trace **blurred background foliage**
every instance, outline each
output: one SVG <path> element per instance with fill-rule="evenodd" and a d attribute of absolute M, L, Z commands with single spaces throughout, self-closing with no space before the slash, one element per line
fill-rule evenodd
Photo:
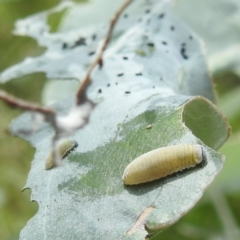
<path fill-rule="evenodd" d="M 195 207 L 175 224 L 167 229 L 163 230 L 160 235 L 153 239 L 177 239 L 181 240 L 191 239 L 202 240 L 207 239 L 214 240 L 227 239 L 231 240 L 240 239 L 240 233 L 239 229 L 240 223 L 240 164 L 239 160 L 240 152 L 240 75 L 231 66 L 213 71 L 213 78 L 216 88 L 218 99 L 217 105 L 223 112 L 228 119 L 232 128 L 232 134 L 230 138 L 219 151 L 226 155 L 226 160 L 223 170 L 205 193 L 203 197 Z M 20 230 L 24 227 L 27 222 L 37 211 L 38 207 L 37 203 L 30 203 L 30 190 L 20 192 L 24 186 L 34 153 L 34 149 L 29 144 L 23 140 L 12 136 L 8 129 L 8 126 L 12 119 L 20 114 L 20 110 L 10 108 L 2 102 L 0 102 L 0 238 L 3 240 L 9 240 L 18 239 Z M 0 0 L 0 72 L 8 67 L 21 61 L 28 56 L 37 56 L 43 53 L 45 49 L 38 46 L 34 39 L 26 37 L 14 36 L 11 32 L 14 27 L 14 22 L 18 19 L 23 18 L 37 12 L 48 9 L 56 5 L 61 0 Z M 3 85 L 1 83 L 0 88 L 25 99 L 41 103 L 41 92 L 46 81 L 44 73 L 38 73 L 15 79 Z M 52 32 L 55 32 L 58 28 L 60 20 L 64 12 L 61 12 L 56 14 L 52 14 L 48 20 Z M 240 44 L 240 36 L 239 41 L 235 41 L 236 44 Z M 239 26 L 239 37 L 240 35 L 240 24 Z M 231 28 L 231 24 L 227 27 Z M 219 41 L 216 37 L 215 41 Z"/>

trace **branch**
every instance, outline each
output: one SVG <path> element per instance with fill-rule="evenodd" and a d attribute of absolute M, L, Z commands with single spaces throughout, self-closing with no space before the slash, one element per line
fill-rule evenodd
<path fill-rule="evenodd" d="M 82 83 L 79 88 L 76 95 L 76 105 L 84 104 L 84 103 L 89 105 L 90 104 L 93 108 L 94 104 L 91 101 L 87 99 L 86 94 L 86 90 L 91 81 L 90 76 L 93 70 L 96 66 L 97 65 L 102 66 L 102 60 L 103 54 L 109 42 L 115 25 L 121 14 L 133 0 L 126 0 L 126 1 L 120 8 L 116 13 L 113 19 L 111 20 L 109 29 L 105 39 L 98 55 L 94 62 L 91 64 Z M 51 122 L 54 127 L 55 128 L 56 128 L 55 123 L 56 125 L 55 119 L 57 114 L 56 113 L 53 109 L 29 102 L 13 96 L 4 91 L 0 90 L 0 99 L 4 100 L 5 102 L 11 106 L 30 111 L 38 112 L 44 115 L 47 121 Z M 91 111 L 89 108 L 89 112 Z"/>
<path fill-rule="evenodd" d="M 29 102 L 13 96 L 2 90 L 0 90 L 0 99 L 4 100 L 6 103 L 13 107 L 15 107 L 26 110 L 38 112 L 43 114 L 46 118 L 47 119 L 51 118 L 52 119 L 56 114 L 56 113 L 53 109 Z"/>
<path fill-rule="evenodd" d="M 110 22 L 110 26 L 105 39 L 101 47 L 98 55 L 87 71 L 86 75 L 79 88 L 76 95 L 76 106 L 70 111 L 68 115 L 64 116 L 58 116 L 57 113 L 53 109 L 29 102 L 13 96 L 4 91 L 0 90 L 0 99 L 4 100 L 8 104 L 13 107 L 15 107 L 26 110 L 41 113 L 45 117 L 45 121 L 49 122 L 55 130 L 55 134 L 53 138 L 54 164 L 57 165 L 57 158 L 56 141 L 63 137 L 69 136 L 78 129 L 83 128 L 87 124 L 92 110 L 95 104 L 87 98 L 86 94 L 86 90 L 91 81 L 90 76 L 97 64 L 101 68 L 103 64 L 103 54 L 108 45 L 115 25 L 121 14 L 133 0 L 126 0 L 125 2 L 116 13 L 114 17 Z"/>
<path fill-rule="evenodd" d="M 86 100 L 86 90 L 91 81 L 90 76 L 93 70 L 96 66 L 97 65 L 99 65 L 101 69 L 103 62 L 102 58 L 105 50 L 106 49 L 109 42 L 115 25 L 121 14 L 130 4 L 133 0 L 126 0 L 126 1 L 120 8 L 116 13 L 112 20 L 111 20 L 109 29 L 105 39 L 98 55 L 95 60 L 91 65 L 88 70 L 84 79 L 77 92 L 76 97 L 76 105 L 80 105 L 82 103 Z"/>

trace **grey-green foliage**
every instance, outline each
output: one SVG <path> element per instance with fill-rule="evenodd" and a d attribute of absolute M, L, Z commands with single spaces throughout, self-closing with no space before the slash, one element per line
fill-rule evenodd
<path fill-rule="evenodd" d="M 240 49 L 240 34 L 239 30 L 240 14 L 240 2 L 237 0 L 204 0 L 200 1 L 182 0 L 175 6 L 175 12 L 195 30 L 204 41 L 208 50 L 209 66 L 212 72 L 216 73 L 220 71 L 232 71 L 240 75 L 239 65 L 240 61 L 239 55 Z"/>
<path fill-rule="evenodd" d="M 153 209 L 146 218 L 146 226 L 152 230 L 173 224 L 199 200 L 204 190 L 223 166 L 224 157 L 210 148 L 217 149 L 228 137 L 228 124 L 212 103 L 214 95 L 210 79 L 207 71 L 201 46 L 197 37 L 180 22 L 172 13 L 168 2 L 161 4 L 157 1 L 153 1 L 139 9 L 139 3 L 132 5 L 133 16 L 126 10 L 127 16 L 121 18 L 114 39 L 105 54 L 103 68 L 95 70 L 92 79 L 92 84 L 88 90 L 88 96 L 98 104 L 92 113 L 89 124 L 74 135 L 74 139 L 79 143 L 79 147 L 64 161 L 62 166 L 48 171 L 44 170 L 44 162 L 51 149 L 51 139 L 53 132 L 49 126 L 45 125 L 31 136 L 22 136 L 36 146 L 36 152 L 26 186 L 32 190 L 32 199 L 39 203 L 39 211 L 28 223 L 21 233 L 20 239 L 143 239 L 146 234 L 142 224 L 129 234 L 126 232 L 132 227 L 143 210 L 152 205 Z M 121 176 L 128 163 L 141 154 L 156 148 L 181 143 L 197 143 L 202 145 L 208 160 L 200 166 L 151 183 L 131 187 L 123 186 Z M 63 40 L 55 41 L 55 35 L 48 39 L 48 51 L 54 50 L 54 56 L 61 56 L 58 60 L 50 62 L 46 53 L 38 58 L 31 60 L 29 65 L 25 62 L 5 71 L 2 76 L 5 80 L 12 76 L 29 72 L 31 65 L 31 71 L 44 71 L 48 74 L 62 74 L 66 77 L 74 67 L 80 66 L 76 72 L 81 74 L 90 60 L 88 53 L 96 44 L 92 34 L 99 36 L 103 33 L 98 25 L 87 32 L 83 30 L 73 30 L 69 36 L 77 36 L 75 40 L 84 37 L 87 44 L 71 48 L 73 37 L 68 40 L 66 32 L 57 33 L 59 39 L 63 39 L 68 47 L 62 48 Z M 26 126 L 30 125 L 30 114 L 26 113 L 13 122 L 12 128 L 15 133 Z M 73 103 L 73 98 L 69 97 L 54 106 L 60 114 L 67 114 Z M 36 18 L 38 26 L 42 24 L 38 15 L 25 20 L 34 26 Z M 151 129 L 145 129 L 149 124 L 153 125 Z M 41 13 L 46 20 L 47 13 Z M 197 109 L 200 111 L 197 115 L 193 112 Z M 198 94 L 205 97 L 193 97 Z M 42 39 L 38 32 L 37 39 Z"/>

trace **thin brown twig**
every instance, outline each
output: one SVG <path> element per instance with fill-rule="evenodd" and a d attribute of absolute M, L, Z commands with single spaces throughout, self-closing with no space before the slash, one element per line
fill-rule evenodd
<path fill-rule="evenodd" d="M 105 39 L 98 55 L 94 62 L 93 62 L 89 68 L 83 81 L 78 90 L 76 97 L 76 104 L 79 105 L 82 103 L 86 103 L 86 101 L 90 102 L 92 102 L 87 99 L 86 94 L 86 90 L 91 80 L 90 81 L 90 76 L 93 70 L 96 66 L 97 65 L 102 66 L 102 60 L 103 54 L 109 42 L 115 25 L 118 19 L 121 14 L 133 0 L 126 0 L 126 1 L 120 8 L 116 13 L 113 19 L 111 20 L 109 29 Z M 44 115 L 46 121 L 50 122 L 55 129 L 56 129 L 56 138 L 58 137 L 58 133 L 59 129 L 56 125 L 56 118 L 57 114 L 53 109 L 29 102 L 13 96 L 2 90 L 0 90 L 0 99 L 4 100 L 6 103 L 13 107 L 16 107 L 25 110 L 31 111 L 38 112 Z"/>
<path fill-rule="evenodd" d="M 76 105 L 78 105 L 82 103 L 82 99 L 85 98 L 87 86 L 89 85 L 91 81 L 90 76 L 93 70 L 96 66 L 97 65 L 102 66 L 102 60 L 103 54 L 109 42 L 115 25 L 118 19 L 121 14 L 130 4 L 133 0 L 126 0 L 126 1 L 120 8 L 116 13 L 112 20 L 111 20 L 109 29 L 105 39 L 98 55 L 95 60 L 90 66 L 83 81 L 78 90 L 76 96 Z"/>
<path fill-rule="evenodd" d="M 53 109 L 29 102 L 13 96 L 2 90 L 0 90 L 0 99 L 4 100 L 6 103 L 13 107 L 15 107 L 26 110 L 33 111 L 41 113 L 46 116 L 50 117 L 51 116 L 53 117 L 56 113 Z"/>

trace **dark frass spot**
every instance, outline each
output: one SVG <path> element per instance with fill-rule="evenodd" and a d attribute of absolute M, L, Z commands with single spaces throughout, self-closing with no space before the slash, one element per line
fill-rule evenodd
<path fill-rule="evenodd" d="M 88 55 L 91 56 L 95 54 L 95 51 L 91 51 L 93 52 L 89 52 Z"/>
<path fill-rule="evenodd" d="M 86 44 L 86 38 L 81 37 L 81 38 L 78 39 L 73 46 L 73 48 L 79 46 L 85 46 Z"/>
<path fill-rule="evenodd" d="M 194 38 L 190 35 L 189 38 L 191 40 Z"/>
<path fill-rule="evenodd" d="M 66 49 L 68 46 L 68 44 L 67 43 L 63 43 L 62 45 L 62 49 Z"/>
<path fill-rule="evenodd" d="M 130 94 L 132 92 L 129 91 L 125 91 L 125 94 Z"/>
<path fill-rule="evenodd" d="M 148 8 L 145 12 L 146 14 L 150 13 L 150 10 Z"/>
<path fill-rule="evenodd" d="M 137 73 L 134 75 L 138 76 L 142 76 L 142 73 Z"/>
<path fill-rule="evenodd" d="M 128 60 L 128 57 L 123 57 L 124 60 Z"/>
<path fill-rule="evenodd" d="M 160 19 L 164 18 L 165 14 L 163 13 L 162 13 L 157 17 Z"/>
<path fill-rule="evenodd" d="M 163 81 L 163 78 L 161 77 L 160 76 L 160 80 Z"/>
<path fill-rule="evenodd" d="M 186 45 L 184 42 L 181 46 L 180 52 L 182 57 L 184 58 L 182 59 L 188 59 L 188 57 L 186 53 L 186 47 L 185 49 Z"/>
<path fill-rule="evenodd" d="M 146 44 L 150 47 L 154 47 L 154 43 L 148 43 Z"/>
<path fill-rule="evenodd" d="M 100 89 L 99 88 L 98 93 L 102 93 L 102 90 Z"/>
<path fill-rule="evenodd" d="M 176 29 L 174 28 L 176 27 L 172 26 L 169 28 L 173 31 Z"/>
<path fill-rule="evenodd" d="M 155 88 L 155 86 L 152 87 Z"/>
<path fill-rule="evenodd" d="M 124 75 L 124 73 L 121 73 L 117 74 L 118 77 L 120 77 Z"/>
<path fill-rule="evenodd" d="M 95 41 L 97 37 L 97 35 L 95 34 L 92 35 L 92 40 Z"/>
<path fill-rule="evenodd" d="M 109 84 L 108 82 L 107 87 L 110 87 L 110 83 Z"/>
<path fill-rule="evenodd" d="M 128 17 L 128 14 L 124 14 L 123 17 L 126 18 Z"/>
<path fill-rule="evenodd" d="M 115 84 L 118 85 L 117 81 Z"/>
<path fill-rule="evenodd" d="M 163 45 L 167 45 L 167 42 L 163 41 L 162 42 Z"/>

